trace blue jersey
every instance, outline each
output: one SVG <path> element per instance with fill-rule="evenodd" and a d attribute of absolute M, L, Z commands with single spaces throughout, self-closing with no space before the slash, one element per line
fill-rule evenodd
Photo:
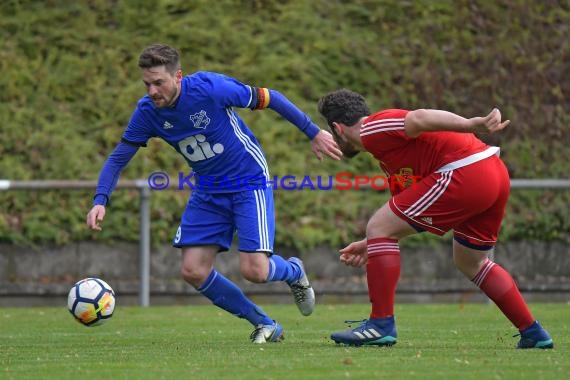
<path fill-rule="evenodd" d="M 145 146 L 149 138 L 158 137 L 164 140 L 180 153 L 194 171 L 183 177 L 184 183 L 190 176 L 195 175 L 196 189 L 204 192 L 231 192 L 264 188 L 269 181 L 269 171 L 265 156 L 258 141 L 233 108 L 272 109 L 294 125 L 311 140 L 321 131 L 307 116 L 284 96 L 275 90 L 250 86 L 224 75 L 210 72 L 197 72 L 182 79 L 180 93 L 173 106 L 165 108 L 157 108 L 148 95 L 140 99 L 120 142 L 107 159 L 101 171 L 93 203 L 107 205 L 121 171 L 133 157 L 140 146 Z"/>
<path fill-rule="evenodd" d="M 199 72 L 182 78 L 180 95 L 173 107 L 157 108 L 148 95 L 140 99 L 123 136 L 123 141 L 138 145 L 145 145 L 149 138 L 158 137 L 166 141 L 183 156 L 196 175 L 196 188 L 202 191 L 213 192 L 227 192 L 246 188 L 250 189 L 264 186 L 269 178 L 269 172 L 264 153 L 257 139 L 232 107 L 247 108 L 255 108 L 257 104 L 256 89 L 224 75 L 210 72 Z"/>

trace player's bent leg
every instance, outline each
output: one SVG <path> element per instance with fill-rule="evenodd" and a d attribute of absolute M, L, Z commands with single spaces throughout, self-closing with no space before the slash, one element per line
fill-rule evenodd
<path fill-rule="evenodd" d="M 516 348 L 553 348 L 553 342 L 548 332 L 541 327 L 539 323 L 535 320 L 511 275 L 503 268 L 488 258 L 490 251 L 483 251 L 468 247 L 454 240 L 453 250 L 454 254 L 454 261 L 458 268 L 488 296 L 519 331 L 521 338 Z"/>
<path fill-rule="evenodd" d="M 397 335 L 394 316 L 395 293 L 400 274 L 400 255 L 398 239 L 417 232 L 408 223 L 393 213 L 387 203 L 373 215 L 367 226 L 367 251 L 366 272 L 369 296 L 372 304 L 372 308 L 369 319 L 362 320 L 360 325 L 353 329 L 336 332 L 331 335 L 331 339 L 339 344 L 354 346 L 370 345 L 383 346 L 390 346 L 395 344 L 397 340 Z"/>
<path fill-rule="evenodd" d="M 277 342 L 283 339 L 283 329 L 277 322 L 272 319 L 260 308 L 247 298 L 240 288 L 213 268 L 213 264 L 217 246 L 201 246 L 197 247 L 182 247 L 182 254 L 183 258 L 182 271 L 184 278 L 215 305 L 224 310 L 240 318 L 248 320 L 256 328 L 250 337 L 253 343 Z M 209 269 L 210 271 L 200 283 L 199 280 L 204 276 L 200 275 Z"/>
<path fill-rule="evenodd" d="M 398 240 L 385 238 L 367 238 L 367 254 L 366 273 L 369 297 L 372 305 L 369 319 L 363 320 L 361 325 L 351 330 L 342 331 L 331 334 L 331 339 L 337 343 L 354 346 L 367 345 L 390 346 L 396 343 L 397 336 L 394 318 L 394 309 L 396 289 L 400 274 L 400 254 Z"/>

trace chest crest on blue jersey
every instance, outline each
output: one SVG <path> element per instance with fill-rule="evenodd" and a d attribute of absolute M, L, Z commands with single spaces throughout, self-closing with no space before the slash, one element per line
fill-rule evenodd
<path fill-rule="evenodd" d="M 190 121 L 193 123 L 194 128 L 204 129 L 208 126 L 210 122 L 210 118 L 207 116 L 206 111 L 202 110 L 201 111 L 195 114 L 189 116 Z"/>

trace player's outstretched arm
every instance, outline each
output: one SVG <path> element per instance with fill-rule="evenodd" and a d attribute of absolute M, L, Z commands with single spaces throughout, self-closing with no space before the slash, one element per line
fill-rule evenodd
<path fill-rule="evenodd" d="M 336 160 L 340 160 L 342 153 L 340 149 L 330 133 L 321 129 L 311 121 L 309 117 L 303 112 L 285 96 L 276 90 L 271 89 L 267 89 L 268 97 L 267 107 L 273 110 L 294 125 L 311 140 L 311 147 L 313 152 L 319 160 L 323 159 L 325 155 Z M 258 106 L 254 108 L 260 109 Z"/>
<path fill-rule="evenodd" d="M 116 185 L 121 172 L 127 165 L 138 150 L 137 146 L 121 142 L 116 147 L 107 159 L 100 173 L 92 208 L 87 215 L 86 221 L 89 228 L 98 231 L 102 230 L 101 223 L 105 216 L 106 210 L 105 206 L 107 205 L 111 195 Z"/>
<path fill-rule="evenodd" d="M 502 121 L 502 116 L 500 111 L 498 108 L 494 108 L 487 116 L 483 117 L 477 117 L 469 119 L 472 128 L 474 132 L 490 133 L 494 133 L 503 129 L 509 124 L 510 124 L 510 120 Z"/>
<path fill-rule="evenodd" d="M 511 122 L 508 120 L 502 121 L 501 112 L 495 107 L 489 114 L 483 117 L 476 117 L 468 119 L 448 111 L 427 109 L 418 109 L 410 112 L 406 115 L 405 122 L 405 133 L 411 137 L 416 137 L 423 132 L 444 131 L 450 131 L 466 133 L 473 133 L 477 132 L 488 133 L 493 133 L 503 129 Z"/>

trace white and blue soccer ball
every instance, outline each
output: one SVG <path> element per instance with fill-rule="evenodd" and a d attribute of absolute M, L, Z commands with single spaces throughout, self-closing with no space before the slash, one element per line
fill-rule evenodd
<path fill-rule="evenodd" d="M 115 294 L 112 288 L 104 281 L 98 278 L 86 278 L 76 282 L 69 292 L 68 297 L 68 309 L 77 321 L 86 326 L 99 326 L 112 317 L 115 307 Z"/>

